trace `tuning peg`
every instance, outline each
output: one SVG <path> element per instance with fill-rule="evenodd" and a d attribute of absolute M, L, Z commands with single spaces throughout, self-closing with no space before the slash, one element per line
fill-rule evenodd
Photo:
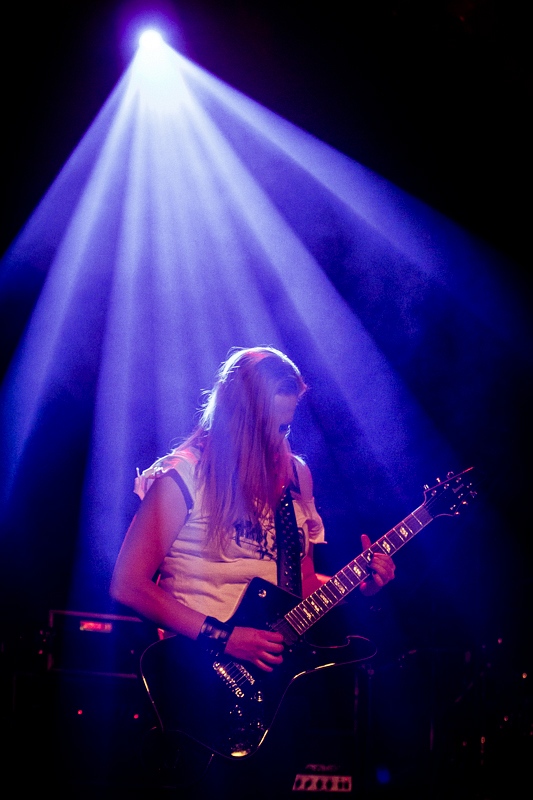
<path fill-rule="evenodd" d="M 453 471 L 449 471 L 447 474 L 447 478 L 450 479 L 455 476 Z"/>
<path fill-rule="evenodd" d="M 441 483 L 441 479 L 438 477 L 437 476 L 436 481 L 437 483 Z"/>
<path fill-rule="evenodd" d="M 426 491 L 430 489 L 428 488 L 430 488 L 428 484 L 424 484 L 423 486 L 423 490 Z"/>

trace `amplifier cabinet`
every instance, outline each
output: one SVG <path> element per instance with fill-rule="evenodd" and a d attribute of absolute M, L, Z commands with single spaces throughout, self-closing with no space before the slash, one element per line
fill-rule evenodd
<path fill-rule="evenodd" d="M 68 610 L 49 610 L 49 631 L 46 663 L 48 671 L 67 671 L 131 678 L 137 678 L 139 674 L 139 661 L 143 650 L 157 638 L 155 629 L 137 617 Z"/>

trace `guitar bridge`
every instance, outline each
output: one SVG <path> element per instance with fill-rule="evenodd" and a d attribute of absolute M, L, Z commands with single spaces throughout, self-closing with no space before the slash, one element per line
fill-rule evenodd
<path fill-rule="evenodd" d="M 215 661 L 212 666 L 217 675 L 224 683 L 229 690 L 238 698 L 244 698 L 245 694 L 241 686 L 246 681 L 249 686 L 253 686 L 255 682 L 255 678 L 242 664 L 234 662 L 223 663 L 219 661 Z"/>

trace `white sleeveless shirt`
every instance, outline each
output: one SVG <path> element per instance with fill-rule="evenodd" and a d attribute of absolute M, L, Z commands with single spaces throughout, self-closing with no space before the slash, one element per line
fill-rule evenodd
<path fill-rule="evenodd" d="M 273 517 L 254 524 L 248 519 L 235 522 L 230 541 L 221 548 L 217 543 L 206 544 L 207 520 L 202 514 L 202 497 L 195 474 L 200 452 L 192 448 L 187 450 L 175 450 L 160 459 L 136 478 L 134 491 L 142 500 L 155 479 L 170 472 L 182 488 L 189 510 L 185 523 L 170 548 L 159 568 L 159 585 L 183 604 L 225 622 L 233 615 L 251 579 L 258 576 L 276 585 L 277 576 L 275 527 Z M 325 541 L 324 525 L 313 500 L 304 503 L 298 492 L 293 492 L 293 501 L 300 541 L 300 554 L 302 559 L 307 555 L 310 543 L 321 543 Z"/>

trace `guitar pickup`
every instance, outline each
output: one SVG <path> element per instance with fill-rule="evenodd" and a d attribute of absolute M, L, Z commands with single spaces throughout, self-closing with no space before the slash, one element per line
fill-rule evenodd
<path fill-rule="evenodd" d="M 240 686 L 243 680 L 248 682 L 251 687 L 255 684 L 255 678 L 251 674 L 241 663 L 233 662 L 223 663 L 216 660 L 212 666 L 217 675 L 220 677 L 230 691 L 237 697 L 241 699 L 245 697 L 245 693 Z"/>

